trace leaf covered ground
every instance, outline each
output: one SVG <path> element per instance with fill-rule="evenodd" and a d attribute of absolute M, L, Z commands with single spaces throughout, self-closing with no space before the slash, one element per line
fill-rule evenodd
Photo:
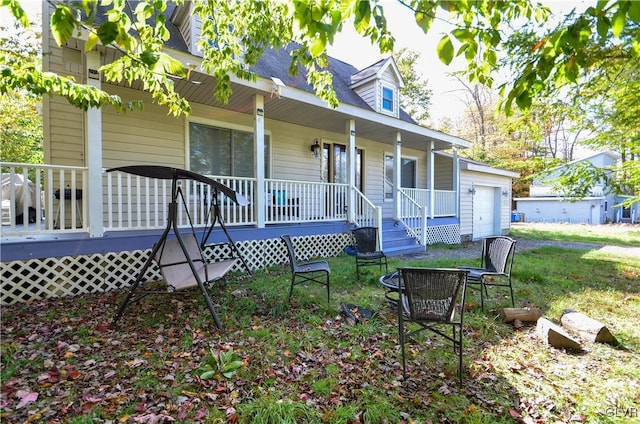
<path fill-rule="evenodd" d="M 0 415 L 1 422 L 85 423 L 238 422 L 416 423 L 571 422 L 637 422 L 640 402 L 640 328 L 640 258 L 602 257 L 593 252 L 547 247 L 520 253 L 514 269 L 517 302 L 534 302 L 552 319 L 569 305 L 606 322 L 623 345 L 618 347 L 586 343 L 584 352 L 567 352 L 542 345 L 532 325 L 502 323 L 494 308 L 509 305 L 504 293 L 491 294 L 491 307 L 481 311 L 472 295 L 467 301 L 464 334 L 464 384 L 458 385 L 456 354 L 441 338 L 424 333 L 408 346 L 408 379 L 402 379 L 395 311 L 389 306 L 377 281 L 378 268 L 371 268 L 361 282 L 356 282 L 352 257 L 330 258 L 332 269 L 332 303 L 327 305 L 322 286 L 296 287 L 292 304 L 286 302 L 290 276 L 287 268 L 277 267 L 258 272 L 254 279 L 240 274 L 211 289 L 226 332 L 218 331 L 201 297 L 150 296 L 129 307 L 115 329 L 109 326 L 123 292 L 102 293 L 2 307 L 2 379 Z M 377 311 L 379 316 L 357 325 L 340 314 L 340 302 L 351 303 Z M 241 361 L 224 376 L 221 352 Z M 411 265 L 451 265 L 442 260 L 434 264 L 407 262 Z"/>

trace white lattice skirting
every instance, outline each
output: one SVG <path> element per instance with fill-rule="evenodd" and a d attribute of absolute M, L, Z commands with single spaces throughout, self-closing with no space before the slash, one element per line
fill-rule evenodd
<path fill-rule="evenodd" d="M 57 257 L 0 263 L 2 279 L 0 283 L 1 304 L 6 305 L 33 300 L 109 291 L 129 286 L 133 283 L 148 257 L 150 250 L 136 250 L 89 255 Z M 250 269 L 258 269 L 277 264 L 282 264 L 288 261 L 285 246 L 280 238 L 273 239 L 236 242 L 237 247 Z M 306 260 L 313 256 L 322 257 L 334 257 L 341 253 L 344 247 L 352 243 L 352 235 L 348 233 L 292 237 L 300 260 Z M 230 257 L 232 252 L 228 245 L 216 245 L 208 248 L 204 253 L 208 259 Z M 148 282 L 162 280 L 159 270 L 155 264 L 145 274 L 143 281 Z M 234 271 L 243 271 L 242 263 L 235 265 Z"/>
<path fill-rule="evenodd" d="M 460 229 L 459 224 L 451 224 L 449 225 L 442 225 L 430 227 L 427 227 L 427 245 L 438 244 L 438 243 L 449 244 L 461 244 Z"/>

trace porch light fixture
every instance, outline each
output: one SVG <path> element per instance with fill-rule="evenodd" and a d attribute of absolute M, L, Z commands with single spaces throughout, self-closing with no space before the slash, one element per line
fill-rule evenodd
<path fill-rule="evenodd" d="M 271 79 L 273 83 L 271 93 L 271 97 L 275 96 L 274 95 L 274 94 L 278 97 L 276 98 L 281 98 L 281 91 L 282 87 L 285 87 L 285 84 L 279 78 L 275 77 L 271 77 Z"/>
<path fill-rule="evenodd" d="M 468 189 L 468 191 L 471 195 L 475 195 L 476 191 L 475 187 L 472 187 Z"/>
<path fill-rule="evenodd" d="M 508 192 L 507 190 L 503 190 L 502 192 L 502 196 L 506 197 L 508 196 Z"/>
<path fill-rule="evenodd" d="M 319 143 L 319 141 L 316 137 L 316 139 L 314 139 L 314 144 L 312 144 L 310 149 L 312 153 L 312 157 L 314 158 L 318 158 L 320 155 L 321 147 Z"/>

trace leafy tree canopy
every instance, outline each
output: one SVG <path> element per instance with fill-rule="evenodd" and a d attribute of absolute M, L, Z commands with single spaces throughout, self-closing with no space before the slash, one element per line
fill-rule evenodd
<path fill-rule="evenodd" d="M 256 77 L 249 70 L 267 47 L 280 47 L 292 40 L 299 42 L 301 46 L 293 52 L 289 71 L 297 72 L 299 64 L 307 68 L 309 81 L 315 88 L 319 96 L 335 107 L 337 102 L 329 73 L 322 71 L 327 62 L 326 48 L 345 24 L 353 25 L 357 32 L 378 46 L 381 52 L 393 52 L 394 37 L 387 29 L 383 0 L 333 0 L 311 1 L 246 0 L 242 1 L 212 0 L 196 3 L 194 12 L 202 19 L 202 38 L 197 42 L 203 53 L 202 69 L 217 78 L 216 96 L 225 102 L 231 94 L 231 75 L 251 80 Z M 79 33 L 86 34 L 86 49 L 91 51 L 98 43 L 115 46 L 125 53 L 122 58 L 102 68 L 106 81 L 141 80 L 156 102 L 166 105 L 173 114 L 189 113 L 189 104 L 175 91 L 170 75 L 188 77 L 190 69 L 164 52 L 163 46 L 170 36 L 166 26 L 166 3 L 162 1 L 84 0 L 57 3 L 49 21 L 54 37 L 60 45 Z M 498 64 L 498 53 L 511 38 L 510 24 L 517 21 L 543 23 L 549 18 L 549 9 L 528 0 L 495 1 L 405 0 L 398 2 L 414 11 L 415 22 L 427 33 L 435 19 L 444 19 L 452 24 L 450 32 L 443 34 L 436 51 L 443 63 L 450 63 L 457 55 L 468 62 L 465 74 L 469 81 L 491 86 Z M 526 47 L 532 54 L 518 71 L 513 81 L 505 85 L 505 109 L 510 112 L 514 100 L 519 107 L 528 107 L 535 95 L 548 85 L 577 81 L 588 62 L 587 46 L 595 29 L 599 42 L 620 38 L 628 28 L 640 23 L 640 2 L 618 0 L 598 2 L 581 14 L 569 17 L 553 30 L 545 33 Z M 2 64 L 0 90 L 22 87 L 37 93 L 55 93 L 64 96 L 74 105 L 84 108 L 109 104 L 125 108 L 120 99 L 58 75 L 43 73 L 29 66 L 9 66 Z M 0 0 L 23 26 L 28 27 L 28 18 L 18 0 Z M 637 36 L 626 46 L 628 55 L 636 57 L 640 54 L 640 40 Z M 106 12 L 107 19 L 96 19 Z"/>

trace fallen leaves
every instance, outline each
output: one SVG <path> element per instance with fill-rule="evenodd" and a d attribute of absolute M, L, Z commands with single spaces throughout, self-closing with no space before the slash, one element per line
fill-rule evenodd
<path fill-rule="evenodd" d="M 17 391 L 15 396 L 19 401 L 17 405 L 16 404 L 16 409 L 20 409 L 29 404 L 35 402 L 38 398 L 38 393 L 30 391 L 22 390 Z"/>

